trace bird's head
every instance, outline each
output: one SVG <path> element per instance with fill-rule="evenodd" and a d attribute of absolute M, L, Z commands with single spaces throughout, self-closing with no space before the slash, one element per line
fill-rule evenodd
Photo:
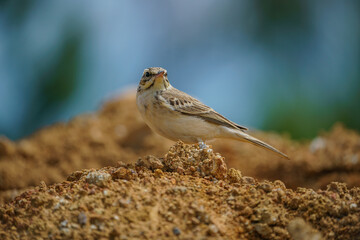
<path fill-rule="evenodd" d="M 138 89 L 138 93 L 139 91 L 150 90 L 163 90 L 167 89 L 170 85 L 170 84 L 167 77 L 167 71 L 164 69 L 160 67 L 151 67 L 144 70 L 143 74 L 139 83 Z"/>

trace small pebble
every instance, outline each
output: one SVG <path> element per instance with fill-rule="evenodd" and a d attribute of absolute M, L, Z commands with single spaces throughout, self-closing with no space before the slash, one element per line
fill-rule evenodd
<path fill-rule="evenodd" d="M 179 236 L 181 233 L 180 229 L 179 229 L 176 227 L 174 227 L 173 230 L 174 235 Z"/>
<path fill-rule="evenodd" d="M 353 209 L 357 208 L 357 204 L 356 203 L 352 203 L 351 205 L 350 203 L 350 209 Z"/>
<path fill-rule="evenodd" d="M 208 234 L 211 236 L 216 236 L 217 232 L 218 234 L 218 229 L 216 225 L 212 224 L 209 225 Z"/>
<path fill-rule="evenodd" d="M 87 221 L 87 217 L 85 213 L 83 212 L 81 212 L 78 216 L 78 223 L 81 225 L 86 225 Z"/>
<path fill-rule="evenodd" d="M 110 180 L 111 179 L 111 175 L 108 173 L 104 171 L 90 171 L 86 177 L 86 181 L 91 184 L 94 184 L 100 187 L 102 187 L 106 185 Z"/>
<path fill-rule="evenodd" d="M 60 228 L 61 227 L 63 228 L 67 226 L 68 222 L 67 220 L 63 220 L 60 224 Z"/>

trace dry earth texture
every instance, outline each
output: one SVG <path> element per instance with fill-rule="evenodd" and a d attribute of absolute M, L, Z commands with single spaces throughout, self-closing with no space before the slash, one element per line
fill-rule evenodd
<path fill-rule="evenodd" d="M 107 102 L 97 113 L 80 116 L 67 123 L 58 124 L 48 127 L 25 139 L 15 142 L 2 138 L 0 144 L 0 239 L 102 239 L 175 239 L 240 239 L 360 239 L 360 160 L 360 135 L 337 124 L 329 133 L 324 133 L 310 142 L 293 142 L 285 136 L 255 132 L 254 135 L 270 143 L 289 155 L 292 160 L 285 160 L 254 146 L 229 140 L 214 141 L 208 149 L 201 149 L 196 145 L 186 145 L 172 142 L 154 134 L 146 127 L 136 109 L 134 96 L 127 96 Z"/>

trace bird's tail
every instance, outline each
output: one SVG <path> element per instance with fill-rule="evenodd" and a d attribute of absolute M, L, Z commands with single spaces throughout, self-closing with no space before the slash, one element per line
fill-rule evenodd
<path fill-rule="evenodd" d="M 236 133 L 236 136 L 242 138 L 237 140 L 248 142 L 254 145 L 262 148 L 273 152 L 279 155 L 284 158 L 289 159 L 290 159 L 287 155 L 278 150 L 270 145 L 260 140 L 245 133 L 240 131 Z"/>

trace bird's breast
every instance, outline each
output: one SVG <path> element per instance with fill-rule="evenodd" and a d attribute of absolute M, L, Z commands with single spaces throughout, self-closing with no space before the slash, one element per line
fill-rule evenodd
<path fill-rule="evenodd" d="M 216 125 L 207 122 L 195 116 L 186 115 L 174 110 L 171 106 L 166 104 L 160 95 L 154 94 L 149 94 L 145 95 L 141 95 L 137 97 L 137 105 L 142 116 L 147 125 L 154 131 L 165 137 L 176 141 L 180 139 L 185 142 L 196 142 L 200 139 L 204 140 L 211 139 L 219 135 L 219 129 Z"/>

